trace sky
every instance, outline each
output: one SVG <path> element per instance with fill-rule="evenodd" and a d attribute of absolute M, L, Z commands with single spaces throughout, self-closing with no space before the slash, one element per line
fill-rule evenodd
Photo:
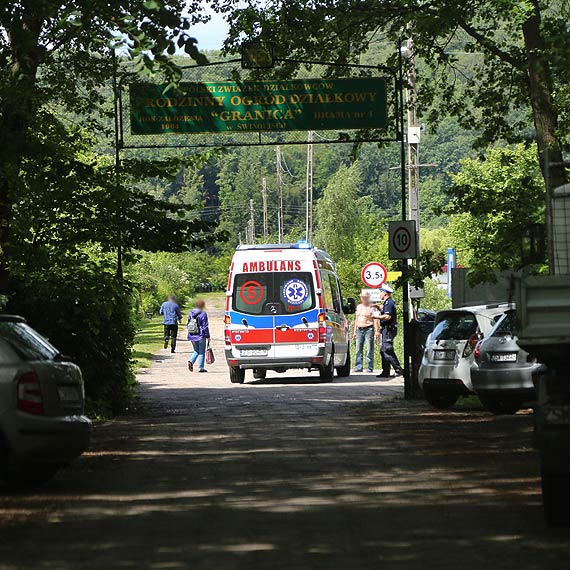
<path fill-rule="evenodd" d="M 202 50 L 217 50 L 221 48 L 228 31 L 228 26 L 221 15 L 210 11 L 211 16 L 211 20 L 205 24 L 199 24 L 192 27 L 191 33 L 198 41 L 198 47 Z"/>

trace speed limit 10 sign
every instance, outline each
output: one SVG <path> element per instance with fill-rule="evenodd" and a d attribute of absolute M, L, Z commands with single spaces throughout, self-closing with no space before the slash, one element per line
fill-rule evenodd
<path fill-rule="evenodd" d="M 389 222 L 388 226 L 389 234 L 389 259 L 413 259 L 417 257 L 417 242 L 416 225 L 413 219 L 408 221 L 401 221 Z"/>
<path fill-rule="evenodd" d="M 367 287 L 372 288 L 379 288 L 386 282 L 387 276 L 387 270 L 385 266 L 377 262 L 370 262 L 363 267 L 361 274 L 362 280 Z"/>

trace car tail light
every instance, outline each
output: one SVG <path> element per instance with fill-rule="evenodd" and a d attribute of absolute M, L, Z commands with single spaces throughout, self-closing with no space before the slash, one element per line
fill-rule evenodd
<path fill-rule="evenodd" d="M 481 351 L 482 340 L 479 340 L 476 345 L 474 351 L 474 359 L 478 361 L 480 357 Z"/>
<path fill-rule="evenodd" d="M 34 372 L 26 372 L 18 379 L 17 386 L 17 403 L 18 409 L 31 414 L 40 415 L 44 413 L 43 402 L 40 383 L 36 373 Z"/>
<path fill-rule="evenodd" d="M 476 346 L 481 339 L 477 333 L 474 333 L 469 339 L 466 345 L 463 353 L 463 357 L 467 357 L 471 355 L 473 352 Z"/>
<path fill-rule="evenodd" d="M 323 313 L 319 313 L 318 317 L 319 329 L 319 343 L 326 343 L 327 337 L 326 315 L 323 311 Z"/>

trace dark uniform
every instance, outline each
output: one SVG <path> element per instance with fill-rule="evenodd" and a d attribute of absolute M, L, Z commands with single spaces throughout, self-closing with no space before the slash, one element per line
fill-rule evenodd
<path fill-rule="evenodd" d="M 397 334 L 397 311 L 395 301 L 389 296 L 384 302 L 382 310 L 382 314 L 389 314 L 391 318 L 386 320 L 381 320 L 381 345 L 382 367 L 382 376 L 389 376 L 392 366 L 397 374 L 402 374 L 402 369 L 394 349 L 393 341 Z"/>

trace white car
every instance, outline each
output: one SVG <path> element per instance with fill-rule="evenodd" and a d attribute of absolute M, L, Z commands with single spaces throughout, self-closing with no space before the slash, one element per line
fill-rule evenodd
<path fill-rule="evenodd" d="M 89 444 L 92 427 L 91 422 L 84 414 L 84 390 L 82 374 L 78 366 L 68 361 L 49 343 L 26 323 L 21 317 L 0 314 L 0 480 L 17 486 L 44 482 L 51 478 L 59 469 L 81 454 Z"/>
<path fill-rule="evenodd" d="M 435 407 L 444 409 L 452 406 L 461 395 L 468 395 L 474 392 L 471 380 L 471 366 L 473 362 L 473 352 L 478 342 L 488 334 L 502 315 L 514 305 L 505 303 L 461 308 L 441 311 L 437 313 L 434 330 L 428 337 L 419 372 L 419 382 L 427 401 Z"/>

